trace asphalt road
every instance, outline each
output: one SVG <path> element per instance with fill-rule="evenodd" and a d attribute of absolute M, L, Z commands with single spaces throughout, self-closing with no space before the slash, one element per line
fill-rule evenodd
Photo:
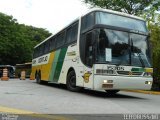
<path fill-rule="evenodd" d="M 100 119 L 105 120 L 107 114 L 107 118 L 111 120 L 115 120 L 120 117 L 124 119 L 124 115 L 129 114 L 158 114 L 160 113 L 160 95 L 154 95 L 138 93 L 120 91 L 117 95 L 111 96 L 108 95 L 104 92 L 100 92 L 88 90 L 84 90 L 80 92 L 71 92 L 66 90 L 65 86 L 61 85 L 50 84 L 40 85 L 34 81 L 26 80 L 11 79 L 8 81 L 0 81 L 0 112 L 5 113 L 10 112 L 8 113 L 23 114 L 30 114 L 39 113 L 47 115 L 51 114 L 58 115 L 58 117 L 52 115 L 52 118 L 57 119 L 63 119 L 61 115 L 65 116 L 65 120 L 69 117 L 70 119 L 82 119 L 82 115 L 86 116 L 83 119 L 86 120 L 90 119 L 95 120 Z M 47 116 L 46 119 L 50 118 L 50 116 Z"/>

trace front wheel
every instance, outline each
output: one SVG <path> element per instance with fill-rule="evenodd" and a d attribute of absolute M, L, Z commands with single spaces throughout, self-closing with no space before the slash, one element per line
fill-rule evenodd
<path fill-rule="evenodd" d="M 67 76 L 67 89 L 74 92 L 80 91 L 81 88 L 76 86 L 76 75 L 74 71 L 73 70 L 69 72 Z"/>
<path fill-rule="evenodd" d="M 113 95 L 120 91 L 121 90 L 104 90 L 108 93 L 106 94 Z"/>

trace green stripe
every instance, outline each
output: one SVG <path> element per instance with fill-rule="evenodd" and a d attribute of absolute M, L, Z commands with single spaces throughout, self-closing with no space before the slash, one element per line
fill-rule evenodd
<path fill-rule="evenodd" d="M 51 70 L 52 68 L 51 72 L 52 71 L 50 75 L 50 81 L 57 82 L 58 82 L 59 78 L 62 68 L 63 64 L 67 49 L 67 47 L 65 48 L 63 48 L 57 51 L 56 50 L 54 62 L 52 63 L 52 67 Z"/>
<path fill-rule="evenodd" d="M 54 59 L 52 65 L 50 72 L 50 74 L 49 81 L 53 81 L 53 77 L 55 73 L 57 61 L 58 61 L 58 58 L 60 54 L 60 50 L 56 50 L 58 51 L 55 51 Z"/>
<path fill-rule="evenodd" d="M 61 50 L 57 64 L 55 73 L 54 78 L 54 82 L 58 82 L 59 78 L 62 68 L 64 60 L 66 54 L 67 48 L 62 48 Z"/>
<path fill-rule="evenodd" d="M 132 68 L 131 71 L 134 72 L 144 72 L 144 68 Z"/>

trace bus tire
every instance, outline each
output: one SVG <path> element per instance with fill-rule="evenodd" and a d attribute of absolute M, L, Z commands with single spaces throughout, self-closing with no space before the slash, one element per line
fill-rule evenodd
<path fill-rule="evenodd" d="M 77 92 L 80 91 L 81 88 L 76 86 L 76 75 L 74 70 L 73 70 L 69 71 L 69 73 L 67 75 L 67 84 L 66 82 L 67 86 L 67 89 L 73 92 Z"/>
<path fill-rule="evenodd" d="M 120 91 L 121 90 L 104 90 L 108 93 L 106 94 L 113 95 Z"/>
<path fill-rule="evenodd" d="M 36 82 L 39 84 L 41 84 L 41 76 L 40 72 L 38 73 L 36 73 Z"/>

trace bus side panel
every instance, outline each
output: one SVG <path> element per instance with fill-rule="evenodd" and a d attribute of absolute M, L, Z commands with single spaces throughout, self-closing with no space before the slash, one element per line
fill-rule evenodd
<path fill-rule="evenodd" d="M 58 83 L 61 83 L 66 84 L 67 76 L 68 72 L 70 68 L 73 68 L 76 74 L 76 86 L 80 86 L 83 87 L 84 80 L 83 79 L 83 66 L 80 60 L 79 55 L 77 48 L 77 44 L 73 44 L 75 45 L 70 45 L 67 50 L 64 60 L 64 61 L 61 72 Z"/>
<path fill-rule="evenodd" d="M 61 50 L 57 50 L 56 52 L 55 50 L 55 55 L 52 63 L 51 66 L 49 78 L 49 81 L 52 82 L 54 81 L 55 72 L 56 70 L 56 66 L 58 59 L 60 51 Z"/>
<path fill-rule="evenodd" d="M 41 80 L 43 80 L 48 81 L 50 72 L 49 72 L 51 68 L 51 64 L 53 63 L 54 56 L 54 52 L 51 52 L 51 53 L 41 56 L 32 60 L 32 69 L 31 78 L 35 78 L 36 76 L 35 77 L 36 72 L 39 73 L 40 71 L 41 75 Z M 46 59 L 47 58 L 49 59 Z"/>
<path fill-rule="evenodd" d="M 58 82 L 59 78 L 62 68 L 64 62 L 65 54 L 66 56 L 67 47 L 65 48 L 60 49 L 55 52 L 55 57 L 51 67 L 49 81 L 54 82 Z"/>
<path fill-rule="evenodd" d="M 57 64 L 55 73 L 56 73 L 54 77 L 54 81 L 57 82 L 58 82 L 60 74 L 61 74 L 62 67 L 64 62 L 64 59 L 66 54 L 67 48 L 62 48 L 59 56 Z"/>
<path fill-rule="evenodd" d="M 38 73 L 41 68 L 41 66 L 39 65 L 36 66 L 32 66 L 32 69 L 31 78 L 36 78 L 35 73 L 36 75 L 36 70 Z"/>
<path fill-rule="evenodd" d="M 54 60 L 55 54 L 55 52 L 51 52 L 50 56 L 49 61 L 48 63 L 41 66 L 41 79 L 45 81 L 48 81 L 49 79 L 51 67 Z"/>

